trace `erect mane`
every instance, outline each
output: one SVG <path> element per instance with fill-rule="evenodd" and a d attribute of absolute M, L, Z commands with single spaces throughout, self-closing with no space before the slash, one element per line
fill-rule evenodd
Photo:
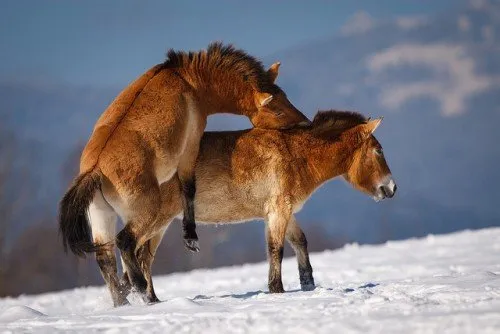
<path fill-rule="evenodd" d="M 245 51 L 235 48 L 232 44 L 225 45 L 220 42 L 215 42 L 210 44 L 206 50 L 185 52 L 183 51 L 176 51 L 172 49 L 167 52 L 167 58 L 163 64 L 167 68 L 190 68 L 198 70 L 215 70 L 229 72 L 233 72 L 241 77 L 243 81 L 246 81 L 253 85 L 261 92 L 275 93 L 278 88 L 271 80 L 267 72 L 260 61 L 249 55 Z"/>
<path fill-rule="evenodd" d="M 357 112 L 347 111 L 343 111 L 330 110 L 326 111 L 318 111 L 313 120 L 312 125 L 312 129 L 319 128 L 325 128 L 329 131 L 336 132 L 341 132 L 349 129 L 355 126 L 366 123 L 368 120 L 365 116 Z"/>

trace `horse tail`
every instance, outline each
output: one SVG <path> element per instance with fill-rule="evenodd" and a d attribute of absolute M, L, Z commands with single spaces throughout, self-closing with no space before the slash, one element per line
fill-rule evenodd
<path fill-rule="evenodd" d="M 85 253 L 93 252 L 97 251 L 100 246 L 92 242 L 92 238 L 91 229 L 88 220 L 87 211 L 96 191 L 100 191 L 102 180 L 102 175 L 99 169 L 96 168 L 79 175 L 73 182 L 71 186 L 62 199 L 59 205 L 59 229 L 62 239 L 65 252 L 69 249 L 77 256 L 85 257 Z"/>

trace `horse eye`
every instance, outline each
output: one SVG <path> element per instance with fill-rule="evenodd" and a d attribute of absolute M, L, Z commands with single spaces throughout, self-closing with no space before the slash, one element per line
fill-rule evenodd
<path fill-rule="evenodd" d="M 380 156 L 383 155 L 383 151 L 382 148 L 376 148 L 375 151 L 376 154 Z"/>

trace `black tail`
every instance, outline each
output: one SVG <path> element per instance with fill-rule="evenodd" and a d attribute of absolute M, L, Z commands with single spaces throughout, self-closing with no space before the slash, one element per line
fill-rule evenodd
<path fill-rule="evenodd" d="M 64 251 L 67 252 L 68 248 L 77 256 L 85 257 L 85 253 L 97 251 L 98 246 L 92 242 L 91 230 L 88 222 L 87 211 L 96 191 L 100 189 L 101 185 L 101 173 L 97 170 L 93 170 L 82 174 L 77 177 L 70 188 L 66 193 L 60 203 L 59 208 L 59 227 L 63 240 Z"/>

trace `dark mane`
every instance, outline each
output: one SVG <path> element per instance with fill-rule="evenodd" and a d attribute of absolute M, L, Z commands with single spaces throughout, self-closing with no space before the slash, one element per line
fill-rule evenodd
<path fill-rule="evenodd" d="M 235 48 L 232 44 L 225 45 L 220 42 L 215 42 L 210 44 L 206 50 L 185 52 L 183 51 L 176 51 L 172 49 L 167 52 L 167 58 L 163 64 L 167 68 L 186 68 L 190 67 L 196 69 L 215 69 L 225 71 L 233 71 L 241 76 L 243 80 L 253 84 L 259 91 L 264 92 L 274 93 L 278 88 L 272 81 L 260 61 L 249 55 L 245 51 Z"/>
<path fill-rule="evenodd" d="M 313 120 L 312 125 L 312 129 L 316 128 L 323 127 L 327 126 L 329 130 L 339 132 L 349 129 L 357 125 L 362 124 L 367 122 L 368 120 L 365 116 L 357 112 L 347 111 L 342 111 L 330 110 L 328 111 L 318 111 Z"/>

